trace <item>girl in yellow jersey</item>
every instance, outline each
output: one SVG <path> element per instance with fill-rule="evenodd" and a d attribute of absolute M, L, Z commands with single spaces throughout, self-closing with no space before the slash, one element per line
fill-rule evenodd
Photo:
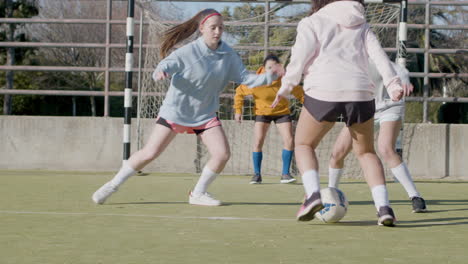
<path fill-rule="evenodd" d="M 255 114 L 254 143 L 252 156 L 254 168 L 254 175 L 251 180 L 250 184 L 258 184 L 262 182 L 261 171 L 261 164 L 263 156 L 262 149 L 268 130 L 272 121 L 276 124 L 279 132 L 283 140 L 283 147 L 282 154 L 283 166 L 281 179 L 281 183 L 290 183 L 296 181 L 289 173 L 294 148 L 291 118 L 290 114 L 289 103 L 287 100 L 283 100 L 273 109 L 271 105 L 275 98 L 277 92 L 281 86 L 281 78 L 271 84 L 256 87 L 251 89 L 244 85 L 241 85 L 236 88 L 236 92 L 234 100 L 235 116 L 235 120 L 240 123 L 242 119 L 243 105 L 244 96 L 253 95 L 255 103 Z M 262 66 L 257 70 L 257 74 L 261 74 L 280 64 L 279 58 L 274 55 L 270 55 L 265 58 Z M 291 93 L 302 103 L 304 99 L 304 93 L 301 86 L 296 86 Z"/>

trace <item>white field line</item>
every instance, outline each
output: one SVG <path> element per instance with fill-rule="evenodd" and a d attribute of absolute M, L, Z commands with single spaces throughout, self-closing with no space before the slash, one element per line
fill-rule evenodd
<path fill-rule="evenodd" d="M 236 221 L 234 220 L 243 221 L 294 221 L 294 218 L 288 219 L 260 218 L 231 217 L 219 216 L 202 217 L 198 216 L 186 216 L 164 215 L 155 215 L 133 214 L 125 214 L 103 213 L 79 212 L 51 212 L 29 211 L 0 211 L 0 214 L 7 214 L 14 215 L 12 214 L 29 215 L 52 215 L 75 216 L 107 216 L 130 217 L 158 218 L 163 219 L 190 219 L 213 220 L 219 220 Z"/>

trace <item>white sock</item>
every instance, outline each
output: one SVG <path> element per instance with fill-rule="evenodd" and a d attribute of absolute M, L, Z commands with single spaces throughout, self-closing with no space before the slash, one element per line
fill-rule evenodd
<path fill-rule="evenodd" d="M 119 171 L 110 182 L 111 182 L 114 187 L 118 187 L 122 184 L 130 177 L 136 173 L 136 171 L 132 168 L 129 166 L 127 162 L 123 162 L 123 164 L 120 170 Z"/>
<path fill-rule="evenodd" d="M 302 176 L 302 180 L 303 184 L 307 197 L 311 197 L 312 193 L 320 191 L 320 182 L 318 172 L 317 170 L 307 170 Z"/>
<path fill-rule="evenodd" d="M 403 186 L 404 188 L 407 192 L 410 198 L 413 197 L 420 197 L 420 195 L 416 188 L 416 187 L 413 181 L 410 173 L 405 163 L 403 161 L 402 163 L 394 168 L 391 169 L 392 172 L 397 179 Z"/>
<path fill-rule="evenodd" d="M 219 174 L 215 172 L 214 172 L 206 166 L 205 166 L 197 183 L 192 192 L 195 194 L 202 194 L 206 192 L 208 188 L 208 187 L 215 179 Z"/>
<path fill-rule="evenodd" d="M 339 183 L 342 175 L 343 173 L 343 169 L 339 169 L 329 167 L 329 180 L 328 187 L 338 188 Z"/>
<path fill-rule="evenodd" d="M 372 195 L 374 202 L 375 206 L 377 210 L 378 211 L 380 207 L 385 206 L 389 206 L 388 194 L 387 190 L 386 185 L 378 185 L 371 188 Z"/>

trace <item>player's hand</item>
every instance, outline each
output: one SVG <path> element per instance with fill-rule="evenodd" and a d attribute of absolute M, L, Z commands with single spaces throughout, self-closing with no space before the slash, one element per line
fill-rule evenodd
<path fill-rule="evenodd" d="M 271 72 L 280 77 L 284 76 L 285 72 L 284 66 L 279 63 L 277 63 L 272 67 Z"/>
<path fill-rule="evenodd" d="M 414 88 L 414 86 L 410 83 L 403 83 L 402 88 L 403 86 L 404 96 L 408 96 L 413 92 Z"/>
<path fill-rule="evenodd" d="M 156 75 L 156 79 L 157 81 L 162 80 L 163 80 L 170 77 L 170 75 L 168 73 L 164 72 L 157 72 Z"/>
<path fill-rule="evenodd" d="M 281 100 L 285 99 L 287 98 L 281 95 L 277 94 L 275 99 L 271 105 L 270 107 L 273 108 L 275 108 Z"/>
<path fill-rule="evenodd" d="M 242 119 L 242 114 L 237 114 L 236 112 L 235 117 L 235 121 L 238 121 L 236 122 L 241 123 Z"/>
<path fill-rule="evenodd" d="M 396 102 L 402 99 L 402 98 L 404 94 L 404 90 L 402 89 L 399 89 L 392 91 L 391 96 L 390 94 L 392 101 Z"/>

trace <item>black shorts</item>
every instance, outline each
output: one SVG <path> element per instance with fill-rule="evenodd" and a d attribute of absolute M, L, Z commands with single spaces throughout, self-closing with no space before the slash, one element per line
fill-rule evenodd
<path fill-rule="evenodd" d="M 306 95 L 305 94 L 304 106 L 307 110 L 317 121 L 322 122 L 322 121 L 335 122 L 339 120 L 337 119 L 341 116 L 348 127 L 356 123 L 363 123 L 367 121 L 373 117 L 375 113 L 375 100 L 368 101 L 348 102 L 331 102 L 318 100 Z"/>
<path fill-rule="evenodd" d="M 278 115 L 274 116 L 264 115 L 259 115 L 255 116 L 255 122 L 271 123 L 272 121 L 276 123 L 276 124 L 280 123 L 291 122 L 292 120 L 291 116 L 288 114 L 286 115 Z"/>

